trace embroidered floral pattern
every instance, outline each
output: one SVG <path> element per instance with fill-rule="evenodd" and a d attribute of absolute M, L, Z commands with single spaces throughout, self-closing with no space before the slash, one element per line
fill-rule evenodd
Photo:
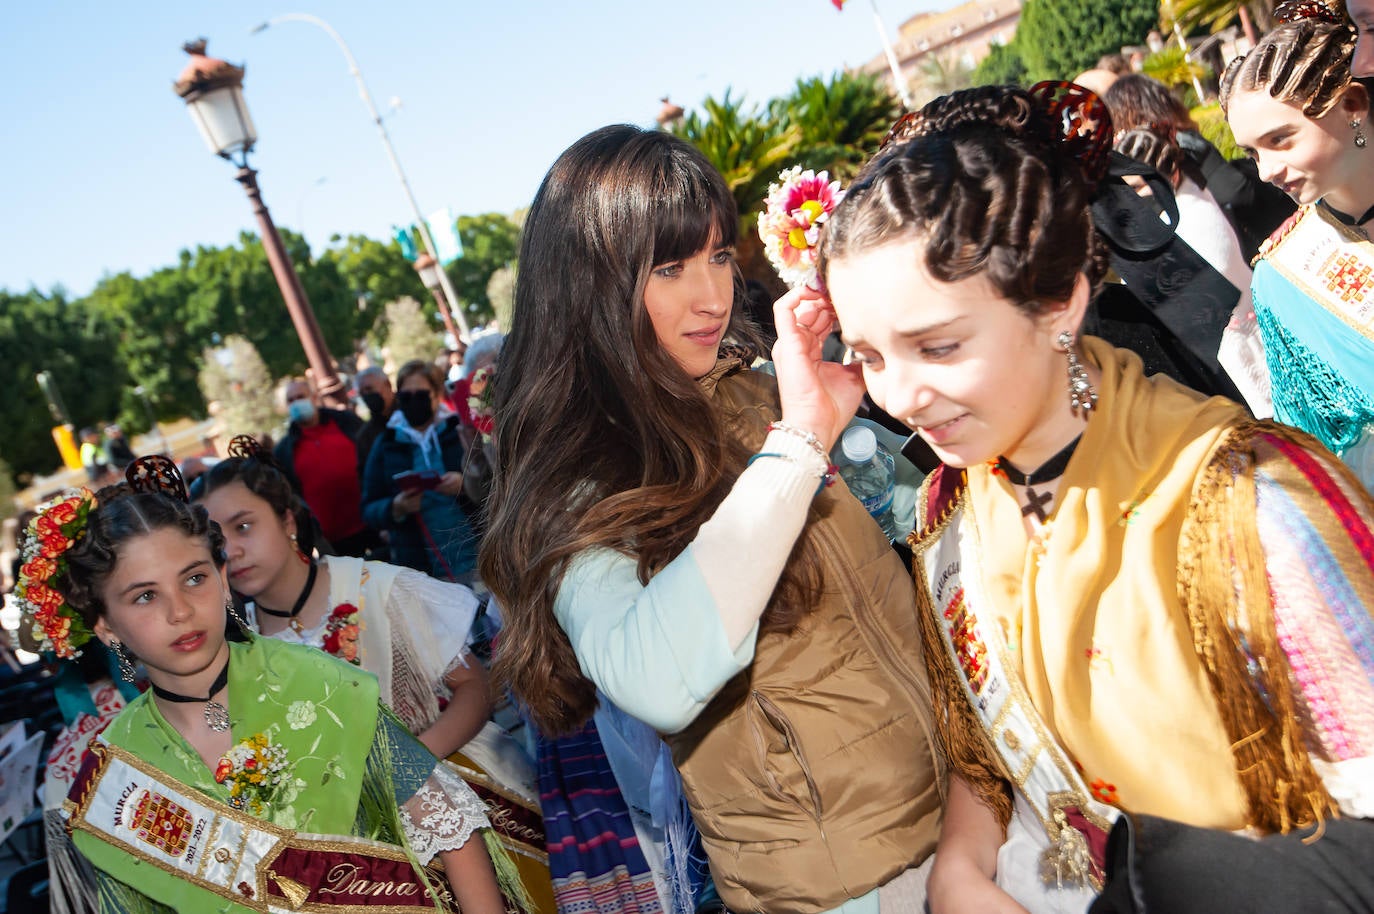
<path fill-rule="evenodd" d="M 296 700 L 288 707 L 285 720 L 292 730 L 299 730 L 311 726 L 317 719 L 316 707 L 314 701 L 302 700 Z"/>
<path fill-rule="evenodd" d="M 67 604 L 60 590 L 50 585 L 52 579 L 66 572 L 65 554 L 84 534 L 87 517 L 97 503 L 90 490 L 84 489 L 60 498 L 43 507 L 26 528 L 21 555 L 22 562 L 14 591 L 25 622 L 31 625 L 33 636 L 43 650 L 50 651 L 63 660 L 80 656 L 80 647 L 93 636 L 76 611 Z"/>
<path fill-rule="evenodd" d="M 282 787 L 289 783 L 289 766 L 286 750 L 278 744 L 271 742 L 266 735 L 259 733 L 237 743 L 219 760 L 213 776 L 217 783 L 230 785 L 229 804 L 235 808 L 260 816 L 268 811 Z"/>
<path fill-rule="evenodd" d="M 485 804 L 466 782 L 446 764 L 439 763 L 412 798 L 402 806 L 402 823 L 408 842 L 416 857 L 424 865 L 441 852 L 461 848 L 478 828 L 490 828 Z"/>
<path fill-rule="evenodd" d="M 321 646 L 322 650 L 356 665 L 361 665 L 359 650 L 359 608 L 350 603 L 343 603 L 335 607 L 326 620 L 323 640 Z"/>
<path fill-rule="evenodd" d="M 1090 789 L 1095 799 L 1114 806 L 1119 806 L 1121 801 L 1115 785 L 1099 778 L 1091 781 Z"/>
<path fill-rule="evenodd" d="M 1110 655 L 1103 649 L 1095 645 L 1084 649 L 1084 654 L 1089 664 L 1089 668 L 1096 671 L 1106 670 L 1108 672 L 1114 673 L 1114 668 Z"/>

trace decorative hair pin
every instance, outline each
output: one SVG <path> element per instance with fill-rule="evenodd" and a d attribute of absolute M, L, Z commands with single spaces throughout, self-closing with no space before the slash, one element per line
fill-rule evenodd
<path fill-rule="evenodd" d="M 263 460 L 267 451 L 256 439 L 248 435 L 235 435 L 229 443 L 227 453 L 230 458 Z"/>
<path fill-rule="evenodd" d="M 1276 24 L 1284 24 L 1305 19 L 1311 19 L 1336 25 L 1344 24 L 1344 19 L 1328 5 L 1320 0 L 1286 0 L 1275 8 L 1273 16 Z"/>
<path fill-rule="evenodd" d="M 135 460 L 126 471 L 126 480 L 134 492 L 144 494 L 163 494 L 175 498 L 184 503 L 189 503 L 189 497 L 184 479 L 173 461 L 161 455 L 149 455 Z"/>
<path fill-rule="evenodd" d="M 780 173 L 779 180 L 770 185 L 765 207 L 758 220 L 758 232 L 767 256 L 780 277 L 792 288 L 817 280 L 817 248 L 822 227 L 845 194 L 838 180 L 831 181 L 826 170 L 817 173 L 794 166 Z"/>
<path fill-rule="evenodd" d="M 1067 149 L 1079 163 L 1089 181 L 1095 184 L 1105 176 L 1109 166 L 1113 135 L 1113 129 L 1110 114 L 1105 104 L 1097 94 L 1082 86 L 1066 81 L 1043 81 L 1032 86 L 1028 91 L 1031 97 L 1039 102 L 1050 117 L 1051 129 L 1057 129 L 1059 135 L 1050 137 Z"/>
<path fill-rule="evenodd" d="M 98 505 L 95 496 L 84 488 L 44 505 L 26 529 L 21 548 L 21 564 L 15 589 L 24 624 L 29 625 L 40 650 L 51 652 L 61 659 L 71 659 L 81 655 L 80 649 L 93 635 L 79 614 L 67 602 L 61 591 L 52 585 L 52 579 L 65 577 L 68 568 L 66 554 L 84 535 L 90 513 Z"/>
<path fill-rule="evenodd" d="M 1112 122 L 1106 105 L 1098 95 L 1085 87 L 1066 81 L 1043 81 L 1032 86 L 1026 93 L 1045 117 L 1048 134 L 1038 137 L 1045 143 L 1068 152 L 1077 161 L 1089 183 L 1096 183 L 1105 176 L 1109 167 L 1113 136 Z M 932 123 L 925 113 L 931 109 L 929 105 L 921 112 L 903 114 L 891 127 L 879 149 L 894 143 L 902 143 L 931 131 Z M 1023 135 L 1026 131 L 1007 127 L 1007 131 Z M 1028 118 L 1026 124 L 1035 125 L 1040 118 Z M 939 130 L 939 117 L 934 122 Z"/>

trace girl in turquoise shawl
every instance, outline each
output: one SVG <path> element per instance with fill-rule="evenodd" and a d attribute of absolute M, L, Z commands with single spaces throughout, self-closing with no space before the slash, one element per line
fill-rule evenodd
<path fill-rule="evenodd" d="M 1233 61 L 1221 79 L 1221 100 L 1237 142 L 1257 161 L 1260 176 L 1286 191 L 1301 207 L 1297 215 L 1277 231 L 1263 247 L 1255 268 L 1251 291 L 1272 385 L 1274 418 L 1312 434 L 1353 468 L 1367 488 L 1374 484 L 1374 326 L 1369 303 L 1374 299 L 1374 248 L 1367 235 L 1374 218 L 1374 145 L 1370 141 L 1371 81 L 1350 76 L 1357 33 L 1341 13 L 1316 0 L 1288 1 L 1275 10 L 1279 25 L 1263 37 L 1252 52 Z"/>
<path fill-rule="evenodd" d="M 152 689 L 131 702 L 92 747 L 66 806 L 77 847 L 97 868 L 102 911 L 259 911 L 310 904 L 310 910 L 436 910 L 455 900 L 468 914 L 498 914 L 506 909 L 484 841 L 469 841 L 474 832 L 491 832 L 480 801 L 461 779 L 450 773 L 379 703 L 376 677 L 311 649 L 258 638 L 231 644 L 224 639 L 229 590 L 223 574 L 223 535 L 201 507 L 186 504 L 184 488 L 169 461 L 146 458 L 129 471 L 132 484 L 66 499 L 43 514 L 27 549 L 22 595 L 40 636 L 60 655 L 73 653 L 93 635 L 111 649 L 130 674 L 134 656 L 144 663 Z M 445 878 L 430 878 L 423 867 L 439 862 Z"/>

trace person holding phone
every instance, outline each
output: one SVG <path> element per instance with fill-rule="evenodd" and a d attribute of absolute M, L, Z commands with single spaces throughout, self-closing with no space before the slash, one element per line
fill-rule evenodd
<path fill-rule="evenodd" d="M 364 470 L 362 500 L 364 520 L 375 529 L 389 531 L 392 562 L 427 572 L 440 579 L 472 584 L 475 577 L 477 541 L 461 500 L 464 450 L 459 433 L 460 419 L 443 404 L 444 380 L 436 365 L 415 359 L 403 365 L 397 375 L 395 408 L 385 430 L 374 444 Z"/>

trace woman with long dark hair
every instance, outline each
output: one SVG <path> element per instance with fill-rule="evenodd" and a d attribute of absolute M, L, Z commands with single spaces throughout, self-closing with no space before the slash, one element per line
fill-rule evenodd
<path fill-rule="evenodd" d="M 910 603 L 910 577 L 860 503 L 828 473 L 828 453 L 863 392 L 853 369 L 820 361 L 821 344 L 832 323 L 815 292 L 799 291 L 785 300 L 775 348 L 777 379 L 751 370 L 727 346 L 747 340 L 733 251 L 737 228 L 734 203 L 723 179 L 691 145 L 664 133 L 617 125 L 592 132 L 564 152 L 548 172 L 526 220 L 513 321 L 495 383 L 496 475 L 480 569 L 507 617 L 495 666 L 542 729 L 555 735 L 576 730 L 594 714 L 600 694 L 665 735 L 721 896 L 730 910 L 826 911 L 857 902 L 865 910 L 920 910 L 905 896 L 931 847 L 942 805 L 928 689 Z"/>

